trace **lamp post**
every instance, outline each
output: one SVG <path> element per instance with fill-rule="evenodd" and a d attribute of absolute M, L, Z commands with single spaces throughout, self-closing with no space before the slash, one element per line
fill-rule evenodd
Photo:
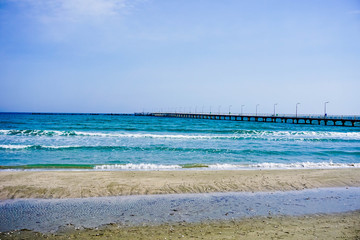
<path fill-rule="evenodd" d="M 257 117 L 258 110 L 258 106 L 261 104 L 257 104 L 256 107 L 256 115 Z"/>
<path fill-rule="evenodd" d="M 296 116 L 297 118 L 298 109 L 298 105 L 301 103 L 297 103 L 296 106 Z"/>
<path fill-rule="evenodd" d="M 324 103 L 324 116 L 326 119 L 327 115 L 326 108 L 326 104 L 330 102 L 328 101 Z"/>
<path fill-rule="evenodd" d="M 195 108 L 195 114 L 197 114 L 197 105 Z"/>
<path fill-rule="evenodd" d="M 276 114 L 276 107 L 278 104 L 279 103 L 275 103 L 274 106 L 274 117 Z"/>
<path fill-rule="evenodd" d="M 212 106 L 210 106 L 210 110 L 209 112 L 211 115 L 211 110 Z"/>
<path fill-rule="evenodd" d="M 204 113 L 204 106 L 203 104 L 201 113 Z"/>
<path fill-rule="evenodd" d="M 231 113 L 231 109 L 232 105 L 229 105 L 229 116 Z"/>
<path fill-rule="evenodd" d="M 241 115 L 243 115 L 243 107 L 246 105 L 241 105 Z"/>
<path fill-rule="evenodd" d="M 219 105 L 218 109 L 218 113 L 220 116 L 221 106 L 222 105 Z"/>

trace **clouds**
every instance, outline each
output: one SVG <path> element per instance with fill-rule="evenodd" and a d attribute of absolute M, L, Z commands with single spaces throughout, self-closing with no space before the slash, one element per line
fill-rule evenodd
<path fill-rule="evenodd" d="M 124 15 L 129 14 L 132 10 L 139 2 L 143 2 L 145 0 L 137 0 L 133 1 L 127 0 L 50 0 L 52 1 L 44 0 L 9 0 L 8 3 L 13 4 L 20 14 L 35 24 L 42 24 L 42 27 L 62 27 L 67 26 L 73 28 L 89 25 L 99 24 L 103 24 L 107 21 L 114 19 L 119 20 L 118 18 Z"/>
<path fill-rule="evenodd" d="M 5 0 L 7 6 L 3 12 L 3 17 L 7 22 L 11 21 L 12 26 L 4 26 L 13 29 L 21 29 L 15 34 L 23 34 L 22 38 L 27 39 L 37 44 L 65 44 L 64 47 L 71 46 L 71 48 L 79 48 L 79 50 L 84 47 L 88 49 L 87 45 L 98 44 L 101 51 L 101 46 L 108 45 L 110 40 L 119 37 L 123 23 L 123 19 L 131 14 L 137 6 L 147 0 L 50 0 Z"/>
<path fill-rule="evenodd" d="M 359 21 L 356 15 L 351 15 L 348 11 L 358 9 L 357 5 L 347 2 L 322 0 L 318 2 L 291 2 L 280 0 L 278 5 L 265 1 L 261 7 L 257 2 L 231 0 L 224 3 L 220 1 L 114 0 L 0 0 L 0 37 L 0 52 L 0 89 L 4 89 L 0 101 L 0 108 L 15 111 L 25 110 L 32 111 L 32 106 L 44 106 L 43 111 L 65 111 L 70 102 L 74 100 L 74 107 L 80 110 L 86 108 L 94 113 L 112 105 L 114 111 L 136 111 L 143 108 L 185 106 L 194 104 L 217 105 L 244 104 L 251 107 L 259 103 L 265 112 L 268 101 L 268 112 L 272 112 L 273 103 L 278 102 L 284 112 L 293 111 L 294 102 L 301 102 L 305 112 L 315 111 L 302 100 L 304 96 L 311 102 L 319 102 L 328 101 L 350 107 L 348 112 L 353 113 L 352 109 L 358 109 L 359 95 L 354 89 L 359 89 Z M 95 100 L 99 107 L 91 106 Z M 342 112 L 344 108 L 338 107 L 338 113 Z M 54 106 L 64 106 L 57 110 Z M 289 102 L 288 110 L 285 103 Z"/>
<path fill-rule="evenodd" d="M 75 22 L 79 22 L 87 20 L 93 18 L 101 18 L 115 16 L 119 15 L 126 11 L 129 5 L 127 0 L 54 0 L 50 1 L 44 0 L 21 0 L 15 2 L 20 8 L 27 9 L 28 16 L 32 16 L 37 19 L 44 22 L 61 21 Z"/>

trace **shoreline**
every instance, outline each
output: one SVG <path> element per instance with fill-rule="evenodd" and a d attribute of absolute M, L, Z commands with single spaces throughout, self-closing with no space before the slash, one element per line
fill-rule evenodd
<path fill-rule="evenodd" d="M 207 171 L 218 170 L 296 170 L 319 169 L 333 169 L 360 168 L 360 163 L 335 163 L 331 161 L 324 161 L 322 162 L 304 162 L 282 163 L 273 163 L 269 162 L 249 164 L 238 164 L 216 163 L 212 164 L 198 163 L 174 164 L 169 165 L 165 164 L 141 163 L 135 164 L 130 163 L 126 164 L 39 164 L 17 165 L 0 165 L 0 171 L 57 171 L 74 171 L 78 170 L 89 171 L 172 171 L 195 170 L 203 170 Z M 15 145 L 10 147 L 8 145 L 4 148 L 15 149 L 38 148 L 51 149 L 72 148 L 68 146 L 60 146 L 56 147 L 52 146 L 42 146 L 20 145 Z M 0 145 L 1 149 L 5 145 Z"/>
<path fill-rule="evenodd" d="M 23 198 L 79 198 L 94 197 L 163 194 L 200 193 L 229 192 L 260 192 L 285 191 L 332 187 L 360 187 L 360 168 L 350 169 L 305 169 L 277 170 L 204 170 L 178 171 L 59 171 L 0 171 L 0 200 Z"/>

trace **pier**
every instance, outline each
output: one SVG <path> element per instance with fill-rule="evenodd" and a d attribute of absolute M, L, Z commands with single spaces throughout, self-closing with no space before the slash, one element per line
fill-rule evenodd
<path fill-rule="evenodd" d="M 265 122 L 281 123 L 304 124 L 322 125 L 343 126 L 360 126 L 360 116 L 347 116 L 331 115 L 327 116 L 323 115 L 294 115 L 286 114 L 282 115 L 278 114 L 274 115 L 270 114 L 221 114 L 199 113 L 188 113 L 154 112 L 147 115 L 158 117 L 164 117 L 187 118 L 201 119 L 220 120 L 242 121 Z"/>

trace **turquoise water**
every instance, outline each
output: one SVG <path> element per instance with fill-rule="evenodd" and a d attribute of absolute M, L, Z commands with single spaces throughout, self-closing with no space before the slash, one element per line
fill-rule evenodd
<path fill-rule="evenodd" d="M 210 169 L 296 168 L 360 167 L 360 127 L 353 127 L 302 125 L 278 123 L 242 122 L 219 120 L 186 119 L 178 118 L 161 118 L 145 116 L 83 115 L 49 115 L 9 114 L 1 113 L 0 118 L 0 165 L 2 169 L 17 168 L 64 168 L 73 169 L 77 168 L 100 169 L 180 169 L 198 167 Z"/>

